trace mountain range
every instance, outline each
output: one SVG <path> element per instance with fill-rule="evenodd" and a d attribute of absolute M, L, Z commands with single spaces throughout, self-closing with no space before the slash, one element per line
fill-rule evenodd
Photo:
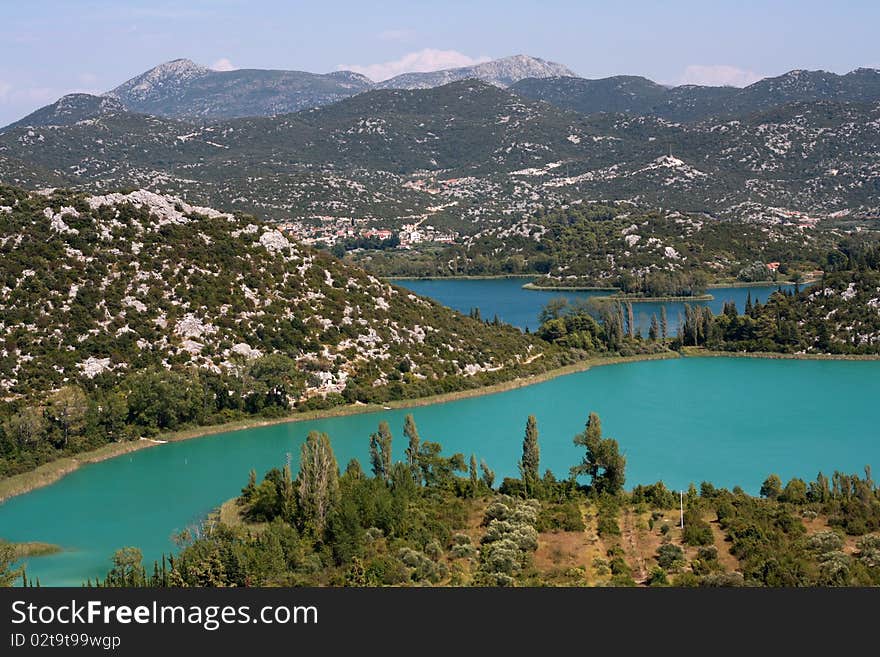
<path fill-rule="evenodd" d="M 471 66 L 431 72 L 406 73 L 378 83 L 352 71 L 340 71 L 324 74 L 295 71 L 245 69 L 226 71 L 214 71 L 186 59 L 174 60 L 160 65 L 125 82 L 104 95 L 117 100 L 129 111 L 189 120 L 213 121 L 246 116 L 273 116 L 326 105 L 372 89 L 411 89 L 430 88 L 469 78 L 479 79 L 504 88 L 525 78 L 575 75 L 562 65 L 522 55 L 517 55 Z"/>
<path fill-rule="evenodd" d="M 729 117 L 752 114 L 793 102 L 824 101 L 871 103 L 880 101 L 880 69 L 860 68 L 844 75 L 820 71 L 793 70 L 781 76 L 762 79 L 744 88 L 688 85 L 672 87 L 660 85 L 644 77 L 632 76 L 618 76 L 592 80 L 568 76 L 523 79 L 510 87 L 515 93 L 534 100 L 540 100 L 585 114 L 601 112 L 621 112 L 636 115 L 656 116 L 675 121 L 695 121 L 715 117 Z"/>
<path fill-rule="evenodd" d="M 638 76 L 616 76 L 598 79 L 580 78 L 563 65 L 524 55 L 517 55 L 470 66 L 431 72 L 405 73 L 377 83 L 358 73 L 343 71 L 321 74 L 299 71 L 244 69 L 218 72 L 185 59 L 170 60 L 134 77 L 99 97 L 73 94 L 37 111 L 6 127 L 62 125 L 114 108 L 114 101 L 129 111 L 200 123 L 217 122 L 233 118 L 259 116 L 275 116 L 328 105 L 368 91 L 380 89 L 428 89 L 467 79 L 476 79 L 512 91 L 521 96 L 585 114 L 609 112 L 656 116 L 675 121 L 694 121 L 751 114 L 787 103 L 824 100 L 869 103 L 880 101 L 880 70 L 865 67 L 843 75 L 820 71 L 795 70 L 777 77 L 766 78 L 744 88 L 690 85 L 666 86 Z"/>
<path fill-rule="evenodd" d="M 378 227 L 396 228 L 417 221 L 469 235 L 508 229 L 537 212 L 585 199 L 627 202 L 728 218 L 778 220 L 793 214 L 865 218 L 880 216 L 880 72 L 864 68 L 845 75 L 797 71 L 743 88 L 664 87 L 638 76 L 585 80 L 568 75 L 516 80 L 522 75 L 553 75 L 565 67 L 520 56 L 447 72 L 411 74 L 381 84 L 419 86 L 457 76 L 483 75 L 489 82 L 469 78 L 425 89 L 376 89 L 374 83 L 354 73 L 315 74 L 259 71 L 215 72 L 182 59 L 150 70 L 103 96 L 68 95 L 0 131 L 0 180 L 27 188 L 70 186 L 97 193 L 133 187 L 180 195 L 192 202 L 252 213 L 265 218 L 314 223 L 331 219 L 351 219 Z M 317 108 L 301 92 L 287 93 L 294 82 L 314 91 L 317 80 L 333 88 L 336 100 Z M 274 114 L 293 98 L 311 107 L 287 114 Z M 271 114 L 222 119 L 246 110 Z M 275 101 L 266 91 L 269 80 L 276 86 Z"/>

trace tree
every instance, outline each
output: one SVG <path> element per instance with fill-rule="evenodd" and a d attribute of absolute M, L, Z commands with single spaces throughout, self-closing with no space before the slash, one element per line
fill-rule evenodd
<path fill-rule="evenodd" d="M 780 477 L 775 474 L 771 474 L 763 483 L 760 489 L 760 496 L 773 500 L 777 499 L 782 492 L 782 483 Z"/>
<path fill-rule="evenodd" d="M 635 337 L 636 332 L 634 315 L 633 306 L 631 302 L 627 301 L 626 306 L 626 316 L 627 334 L 630 338 Z"/>
<path fill-rule="evenodd" d="M 471 491 L 471 496 L 476 497 L 479 489 L 479 476 L 476 457 L 473 453 L 470 458 L 469 468 L 469 472 Z"/>
<path fill-rule="evenodd" d="M 495 480 L 495 474 L 494 470 L 490 469 L 485 460 L 481 460 L 481 464 L 480 465 L 482 474 L 482 478 L 483 482 L 490 491 L 493 489 Z"/>
<path fill-rule="evenodd" d="M 657 341 L 659 332 L 658 322 L 656 314 L 652 314 L 651 322 L 649 330 L 648 336 L 651 341 Z"/>
<path fill-rule="evenodd" d="M 296 499 L 295 488 L 293 483 L 290 462 L 290 454 L 287 454 L 287 461 L 284 466 L 282 474 L 282 480 L 278 491 L 280 507 L 279 511 L 282 518 L 289 521 L 295 517 L 296 511 Z"/>
<path fill-rule="evenodd" d="M 252 498 L 256 490 L 257 484 L 256 482 L 257 478 L 256 470 L 252 469 L 249 472 L 248 484 L 242 489 L 240 498 L 243 503 L 248 503 Z"/>
<path fill-rule="evenodd" d="M 550 320 L 559 319 L 564 313 L 569 303 L 567 298 L 563 297 L 557 297 L 550 299 L 540 312 L 538 319 L 540 324 L 543 324 Z"/>
<path fill-rule="evenodd" d="M 388 480 L 391 470 L 392 456 L 391 452 L 392 446 L 392 435 L 387 421 L 380 421 L 377 432 L 370 435 L 370 454 L 371 466 L 374 476 L 384 481 Z"/>
<path fill-rule="evenodd" d="M 526 428 L 522 448 L 522 456 L 519 467 L 524 486 L 527 494 L 529 495 L 533 494 L 535 485 L 539 480 L 540 456 L 540 450 L 538 442 L 538 431 L 535 415 L 529 415 L 527 421 Z"/>
<path fill-rule="evenodd" d="M 71 435 L 79 433 L 84 428 L 86 415 L 88 408 L 88 399 L 84 391 L 77 386 L 64 386 L 51 396 L 47 408 L 47 415 L 53 423 L 57 425 L 61 433 L 62 447 L 68 446 Z"/>
<path fill-rule="evenodd" d="M 792 478 L 786 485 L 779 497 L 781 501 L 796 504 L 803 504 L 807 502 L 807 484 L 801 478 Z"/>
<path fill-rule="evenodd" d="M 619 447 L 616 440 L 602 437 L 601 422 L 599 416 L 590 412 L 584 432 L 574 437 L 574 444 L 587 448 L 581 464 L 571 467 L 571 473 L 574 477 L 585 475 L 590 477 L 593 490 L 598 493 L 606 493 L 614 495 L 621 491 L 625 482 L 625 470 L 626 460 L 624 456 L 619 453 Z"/>
<path fill-rule="evenodd" d="M 0 587 L 10 587 L 23 569 L 14 567 L 17 556 L 15 546 L 11 543 L 0 540 Z"/>
<path fill-rule="evenodd" d="M 36 407 L 27 406 L 8 419 L 4 426 L 5 433 L 16 442 L 19 448 L 27 448 L 34 445 L 42 439 L 44 435 L 46 424 L 42 410 Z"/>
<path fill-rule="evenodd" d="M 301 448 L 300 467 L 296 482 L 297 492 L 298 510 L 303 527 L 311 529 L 319 537 L 323 535 L 329 513 L 338 497 L 338 465 L 327 434 L 311 431 Z"/>
<path fill-rule="evenodd" d="M 660 327 L 662 340 L 666 340 L 668 336 L 668 321 L 666 307 L 665 305 L 661 305 Z"/>
<path fill-rule="evenodd" d="M 420 437 L 412 414 L 407 414 L 405 417 L 403 432 L 408 441 L 408 445 L 405 451 L 407 465 L 411 469 L 413 476 L 418 484 L 421 480 L 418 465 L 418 459 L 420 444 Z"/>
<path fill-rule="evenodd" d="M 305 379 L 296 361 L 284 354 L 268 354 L 254 360 L 248 369 L 249 386 L 251 390 L 248 401 L 248 405 L 251 412 L 258 412 L 265 407 L 289 408 L 291 399 L 298 397 L 305 389 Z"/>
<path fill-rule="evenodd" d="M 116 551 L 113 556 L 113 567 L 108 575 L 109 582 L 112 586 L 127 587 L 143 585 L 143 576 L 142 553 L 140 549 L 133 547 L 125 547 Z"/>

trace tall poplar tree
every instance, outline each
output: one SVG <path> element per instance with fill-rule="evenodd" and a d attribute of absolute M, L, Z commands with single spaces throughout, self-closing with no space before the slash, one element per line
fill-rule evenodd
<path fill-rule="evenodd" d="M 329 513 L 338 498 L 339 491 L 338 480 L 339 476 L 338 465 L 327 434 L 311 431 L 301 448 L 300 467 L 296 483 L 296 487 L 299 506 L 298 510 L 304 527 L 313 530 L 316 536 L 322 536 L 326 525 Z"/>
<path fill-rule="evenodd" d="M 479 488 L 479 475 L 476 456 L 473 453 L 470 458 L 469 471 L 471 490 L 471 495 L 476 498 Z"/>
<path fill-rule="evenodd" d="M 404 436 L 408 441 L 408 445 L 405 451 L 407 465 L 413 473 L 414 478 L 418 484 L 421 479 L 418 460 L 420 445 L 420 437 L 412 414 L 406 414 L 404 424 Z"/>
<path fill-rule="evenodd" d="M 378 431 L 370 435 L 370 452 L 371 466 L 374 476 L 383 480 L 387 481 L 390 475 L 392 459 L 391 451 L 392 445 L 392 435 L 387 421 L 381 421 L 378 427 Z"/>

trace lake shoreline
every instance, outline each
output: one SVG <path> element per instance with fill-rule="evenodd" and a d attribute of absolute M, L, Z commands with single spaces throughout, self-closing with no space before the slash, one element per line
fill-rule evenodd
<path fill-rule="evenodd" d="M 541 286 L 530 282 L 523 285 L 522 289 L 534 291 L 581 291 L 612 292 L 619 291 L 619 288 L 615 287 L 589 286 Z"/>
<path fill-rule="evenodd" d="M 380 277 L 382 280 L 391 282 L 398 281 L 428 281 L 439 280 L 443 281 L 450 280 L 499 280 L 508 279 L 537 278 L 538 274 L 500 274 L 496 275 L 464 275 L 442 276 L 388 276 Z"/>
<path fill-rule="evenodd" d="M 598 367 L 645 361 L 684 358 L 747 358 L 771 360 L 879 361 L 880 355 L 824 354 L 794 354 L 770 352 L 730 352 L 687 347 L 680 352 L 672 351 L 623 357 L 601 357 L 589 359 L 528 377 L 520 377 L 491 385 L 421 398 L 394 401 L 383 404 L 355 404 L 275 418 L 251 418 L 220 424 L 193 428 L 161 434 L 151 439 L 146 438 L 120 443 L 114 443 L 44 464 L 31 471 L 14 475 L 0 482 L 0 504 L 12 498 L 52 484 L 84 465 L 96 463 L 137 451 L 163 444 L 269 426 L 400 409 L 405 409 L 444 404 L 464 399 L 485 396 L 530 386 Z"/>
<path fill-rule="evenodd" d="M 34 470 L 14 475 L 0 482 L 0 504 L 12 498 L 52 484 L 85 465 L 100 462 L 140 450 L 171 442 L 178 442 L 223 433 L 229 433 L 268 426 L 371 413 L 389 410 L 414 408 L 443 404 L 464 399 L 494 394 L 542 383 L 563 376 L 585 371 L 597 367 L 651 360 L 663 360 L 681 357 L 678 352 L 669 351 L 660 353 L 621 357 L 601 357 L 589 359 L 527 377 L 519 377 L 491 385 L 414 399 L 391 401 L 384 404 L 353 404 L 322 410 L 310 411 L 274 418 L 250 418 L 221 424 L 198 427 L 160 434 L 154 437 L 104 445 L 98 448 L 43 464 Z"/>
<path fill-rule="evenodd" d="M 706 350 L 702 348 L 684 347 L 681 353 L 682 357 L 689 358 L 699 357 L 708 358 L 749 358 L 769 360 L 833 361 L 880 361 L 880 354 L 839 354 L 805 353 L 759 352 L 747 352 L 743 351 L 733 352 L 713 350 Z"/>
<path fill-rule="evenodd" d="M 728 283 L 722 282 L 706 284 L 706 289 L 744 288 L 766 288 L 797 285 L 794 281 L 763 281 L 749 282 L 736 281 Z M 523 285 L 522 289 L 537 291 L 608 291 L 613 292 L 621 288 L 613 287 L 589 286 L 566 286 L 562 285 L 550 286 L 544 286 L 530 282 Z M 703 295 L 685 296 L 627 297 L 609 297 L 621 300 L 653 302 L 699 300 L 714 300 L 713 296 L 707 293 Z M 815 283 L 820 278 L 811 278 L 800 281 L 799 285 L 803 286 Z M 398 280 L 410 280 L 402 278 Z"/>
<path fill-rule="evenodd" d="M 596 301 L 614 301 L 634 303 L 652 303 L 675 302 L 702 301 L 710 301 L 714 300 L 714 296 L 710 294 L 706 294 L 687 296 L 635 296 L 612 294 L 612 295 L 596 297 Z"/>

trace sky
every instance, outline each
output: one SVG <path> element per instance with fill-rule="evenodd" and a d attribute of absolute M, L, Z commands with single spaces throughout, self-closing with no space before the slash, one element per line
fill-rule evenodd
<path fill-rule="evenodd" d="M 642 75 L 665 84 L 726 84 L 740 86 L 794 69 L 819 69 L 841 73 L 865 66 L 880 68 L 880 46 L 875 35 L 880 21 L 880 3 L 875 0 L 813 0 L 665 1 L 629 0 L 622 2 L 593 1 L 445 0 L 291 2 L 279 0 L 27 0 L 0 0 L 0 125 L 5 125 L 71 91 L 102 93 L 164 61 L 183 57 L 216 69 L 259 68 L 328 72 L 347 68 L 379 80 L 407 71 L 444 69 L 515 54 L 526 54 L 565 64 L 580 76 L 594 78 L 620 74 Z"/>

